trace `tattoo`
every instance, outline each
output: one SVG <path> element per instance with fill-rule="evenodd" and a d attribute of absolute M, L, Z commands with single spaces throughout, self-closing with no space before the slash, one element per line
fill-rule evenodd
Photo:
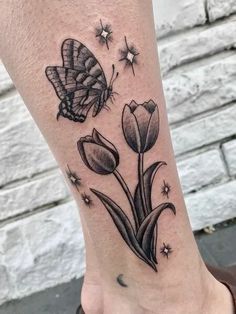
<path fill-rule="evenodd" d="M 169 256 L 173 251 L 169 244 L 166 245 L 164 242 L 163 245 L 160 250 L 160 252 L 165 258 L 166 256 L 168 260 Z"/>
<path fill-rule="evenodd" d="M 72 185 L 76 187 L 77 191 L 78 189 L 81 185 L 81 178 L 75 173 L 77 172 L 71 171 L 72 170 L 68 167 L 70 166 L 68 164 L 67 167 L 66 173 L 69 180 Z"/>
<path fill-rule="evenodd" d="M 129 286 L 124 282 L 123 278 L 123 274 L 119 274 L 116 279 L 118 284 L 121 286 L 126 288 L 127 287 Z"/>
<path fill-rule="evenodd" d="M 139 54 L 139 53 L 133 44 L 129 46 L 127 40 L 126 35 L 125 37 L 125 43 L 126 47 L 124 49 L 120 50 L 120 53 L 121 57 L 119 61 L 125 61 L 125 67 L 131 67 L 132 69 L 133 74 L 135 77 L 134 65 L 137 64 L 137 57 Z"/>
<path fill-rule="evenodd" d="M 168 198 L 169 198 L 169 194 L 171 191 L 171 187 L 167 182 L 166 184 L 165 180 L 163 180 L 163 185 L 161 189 L 161 193 Z"/>
<path fill-rule="evenodd" d="M 112 34 L 111 26 L 110 24 L 106 24 L 104 27 L 101 18 L 100 20 L 100 26 L 96 28 L 96 37 L 100 38 L 99 39 L 99 43 L 102 45 L 106 44 L 107 49 L 109 50 L 109 42 L 112 42 L 113 39 Z"/>
<path fill-rule="evenodd" d="M 100 64 L 92 52 L 84 45 L 80 42 L 73 39 L 66 39 L 62 44 L 61 51 L 63 62 L 62 66 L 48 66 L 45 71 L 48 79 L 52 84 L 57 95 L 60 100 L 59 111 L 57 115 L 57 120 L 61 116 L 77 122 L 84 122 L 91 108 L 93 108 L 92 113 L 92 117 L 97 116 L 103 108 L 107 107 L 106 103 L 110 98 L 112 102 L 114 93 L 113 86 L 114 82 L 118 76 L 118 71 L 115 75 L 115 66 L 112 64 L 112 75 L 108 86 L 104 71 Z"/>
<path fill-rule="evenodd" d="M 81 194 L 82 199 L 86 206 L 91 207 L 93 204 L 91 197 L 85 193 Z"/>
<path fill-rule="evenodd" d="M 156 247 L 157 239 L 157 226 L 160 215 L 168 208 L 175 216 L 176 212 L 174 204 L 170 203 L 163 203 L 156 206 L 152 205 L 152 187 L 155 175 L 162 166 L 167 165 L 164 161 L 158 161 L 153 163 L 146 169 L 144 169 L 144 155 L 148 151 L 155 145 L 159 134 L 159 112 L 157 104 L 151 100 L 142 104 L 138 104 L 133 100 L 129 105 L 125 105 L 122 115 L 122 126 L 124 138 L 129 146 L 137 155 L 137 166 L 138 182 L 133 194 L 118 169 L 120 158 L 119 153 L 116 147 L 95 129 L 93 129 L 92 135 L 88 135 L 79 139 L 77 144 L 78 150 L 85 165 L 91 170 L 100 175 L 113 175 L 123 190 L 124 194 L 127 198 L 129 203 L 131 212 L 130 219 L 122 208 L 111 198 L 98 190 L 90 189 L 98 198 L 102 203 L 110 215 L 124 241 L 137 257 L 157 271 Z"/>

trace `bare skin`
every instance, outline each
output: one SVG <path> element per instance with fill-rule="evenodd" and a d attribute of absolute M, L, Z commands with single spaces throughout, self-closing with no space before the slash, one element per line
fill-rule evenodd
<path fill-rule="evenodd" d="M 16 86 L 49 145 L 62 171 L 66 175 L 67 164 L 78 173 L 84 183 L 80 192 L 68 182 L 74 197 L 79 206 L 85 238 L 87 267 L 82 295 L 82 303 L 86 314 L 154 313 L 177 314 L 183 313 L 194 314 L 233 314 L 232 298 L 226 287 L 215 280 L 207 270 L 199 254 L 190 226 L 178 177 L 170 137 L 157 53 L 152 13 L 151 1 L 131 0 L 107 1 L 88 0 L 74 1 L 53 1 L 0 0 L 0 9 L 2 29 L 0 36 L 0 55 Z M 127 144 L 122 133 L 121 122 L 122 112 L 125 105 L 130 103 L 133 98 L 140 104 L 151 99 L 158 105 L 160 124 L 158 139 L 154 146 L 146 153 L 144 162 L 146 166 L 157 160 L 164 160 L 168 165 L 161 169 L 153 184 L 153 203 L 170 202 L 176 207 L 176 216 L 169 210 L 163 212 L 158 222 L 157 260 L 158 273 L 134 254 L 125 243 L 104 206 L 90 189 L 96 189 L 114 197 L 122 208 L 128 208 L 127 200 L 112 175 L 102 176 L 87 168 L 82 159 L 76 144 L 80 138 L 90 135 L 94 128 L 115 145 L 120 155 L 119 167 L 133 192 L 137 180 L 136 171 L 136 161 L 134 153 Z M 101 64 L 108 82 L 111 75 L 113 62 L 120 74 L 113 87 L 118 94 L 113 105 L 108 99 L 107 103 L 111 110 L 103 110 L 94 118 L 89 114 L 84 123 L 74 122 L 63 116 L 56 118 L 60 101 L 45 74 L 45 68 L 50 65 L 62 65 L 62 59 L 60 51 L 62 42 L 67 38 L 73 38 L 86 45 L 94 54 Z M 119 51 L 125 47 L 125 37 L 135 45 L 139 54 L 137 58 L 138 64 L 125 68 Z M 95 28 L 100 25 L 100 18 L 105 23 L 111 24 L 113 41 L 109 43 L 109 51 L 106 42 L 103 46 L 96 36 Z M 171 245 L 172 251 L 168 259 L 159 252 L 163 242 Z M 164 178 L 172 186 L 168 198 L 161 193 Z M 84 192 L 92 199 L 92 205 L 88 206 L 81 196 Z M 117 283 L 117 277 L 120 273 L 128 287 L 123 287 Z"/>

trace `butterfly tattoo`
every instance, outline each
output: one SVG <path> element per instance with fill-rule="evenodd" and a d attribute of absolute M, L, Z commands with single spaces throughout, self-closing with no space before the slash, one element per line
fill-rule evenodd
<path fill-rule="evenodd" d="M 112 64 L 112 75 L 109 84 L 107 82 L 106 77 L 100 63 L 89 49 L 79 41 L 72 39 L 67 39 L 62 43 L 61 52 L 63 62 L 63 66 L 48 66 L 45 71 L 47 77 L 53 86 L 57 95 L 60 100 L 59 111 L 57 115 L 57 120 L 61 116 L 77 122 L 84 122 L 86 119 L 91 108 L 92 108 L 92 117 L 96 117 L 103 108 L 108 108 L 107 104 L 106 104 L 109 99 L 113 102 L 115 93 L 113 90 L 113 83 L 117 78 L 119 73 L 115 73 L 115 66 Z"/>

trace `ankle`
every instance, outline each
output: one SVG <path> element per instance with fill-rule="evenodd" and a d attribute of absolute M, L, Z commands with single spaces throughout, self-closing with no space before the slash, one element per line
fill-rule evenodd
<path fill-rule="evenodd" d="M 234 314 L 235 312 L 234 304 L 233 299 L 231 293 L 227 287 L 223 284 L 219 282 L 210 274 L 209 275 L 208 288 L 204 305 L 203 312 L 201 313 L 212 314 L 219 314 L 223 313 L 226 314 Z"/>
<path fill-rule="evenodd" d="M 103 314 L 103 292 L 101 280 L 100 276 L 97 274 L 93 274 L 89 272 L 87 272 L 84 277 L 84 280 L 82 288 L 81 297 L 81 302 L 83 309 L 86 314 Z"/>

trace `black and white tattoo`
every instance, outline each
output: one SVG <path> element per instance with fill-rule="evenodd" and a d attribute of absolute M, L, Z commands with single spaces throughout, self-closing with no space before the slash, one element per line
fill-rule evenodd
<path fill-rule="evenodd" d="M 125 63 L 125 67 L 131 67 L 132 69 L 133 74 L 135 77 L 134 65 L 137 64 L 137 57 L 139 54 L 139 53 L 133 44 L 129 46 L 127 40 L 126 35 L 125 37 L 125 48 L 120 50 L 120 53 L 121 57 L 119 61 L 124 61 Z"/>
<path fill-rule="evenodd" d="M 119 274 L 116 279 L 118 284 L 122 287 L 126 288 L 129 286 L 124 282 L 123 278 L 123 274 Z"/>
<path fill-rule="evenodd" d="M 166 256 L 168 260 L 169 256 L 173 251 L 170 245 L 168 244 L 163 243 L 163 245 L 160 250 L 160 252 L 165 258 Z"/>
<path fill-rule="evenodd" d="M 169 195 L 171 191 L 171 185 L 170 187 L 169 183 L 165 182 L 165 180 L 163 180 L 163 185 L 161 189 L 161 193 L 168 198 L 169 198 Z"/>
<path fill-rule="evenodd" d="M 113 86 L 114 82 L 118 76 L 118 71 L 115 75 L 115 68 L 112 64 L 112 75 L 109 84 L 108 84 L 102 67 L 94 55 L 87 47 L 77 40 L 71 39 L 67 39 L 62 43 L 61 52 L 63 62 L 62 66 L 48 66 L 45 71 L 48 79 L 53 86 L 57 95 L 60 100 L 59 111 L 57 115 L 57 120 L 61 116 L 77 122 L 84 122 L 86 119 L 89 111 L 93 106 L 92 116 L 94 117 L 98 115 L 102 109 L 106 107 L 109 99 L 113 100 L 114 93 Z"/>
<path fill-rule="evenodd" d="M 125 105 L 122 116 L 122 126 L 124 138 L 129 146 L 137 155 L 137 165 L 138 183 L 133 193 L 118 169 L 120 161 L 120 156 L 116 147 L 95 129 L 93 129 L 92 135 L 88 135 L 79 139 L 77 145 L 80 155 L 85 165 L 91 170 L 100 175 L 107 175 L 112 174 L 118 182 L 128 200 L 130 207 L 132 220 L 129 218 L 125 212 L 115 201 L 105 194 L 95 189 L 90 189 L 98 198 L 107 210 L 124 241 L 137 257 L 157 271 L 156 245 L 157 243 L 157 226 L 160 215 L 168 208 L 175 216 L 177 208 L 171 203 L 163 203 L 156 206 L 152 205 L 152 189 L 154 178 L 157 172 L 162 166 L 167 164 L 163 161 L 159 161 L 155 162 L 145 169 L 144 166 L 144 155 L 148 151 L 155 145 L 158 138 L 160 123 L 158 105 L 151 100 L 142 104 L 138 104 L 133 100 L 129 105 Z"/>
<path fill-rule="evenodd" d="M 99 38 L 99 43 L 102 45 L 104 45 L 104 43 L 109 51 L 109 42 L 112 42 L 113 38 L 112 36 L 112 32 L 111 25 L 109 24 L 105 24 L 105 27 L 103 24 L 101 18 L 100 21 L 100 26 L 96 28 L 96 37 Z"/>
<path fill-rule="evenodd" d="M 82 199 L 86 206 L 91 207 L 93 204 L 91 197 L 87 194 L 86 193 L 82 193 L 81 195 Z"/>
<path fill-rule="evenodd" d="M 81 185 L 81 179 L 76 173 L 76 172 L 71 170 L 68 164 L 67 167 L 66 173 L 69 180 L 72 185 L 78 190 L 78 189 Z"/>

